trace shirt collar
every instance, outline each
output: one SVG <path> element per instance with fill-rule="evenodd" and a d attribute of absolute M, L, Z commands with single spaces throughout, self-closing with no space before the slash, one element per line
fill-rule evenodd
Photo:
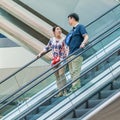
<path fill-rule="evenodd" d="M 73 27 L 75 27 L 80 23 L 78 23 Z"/>

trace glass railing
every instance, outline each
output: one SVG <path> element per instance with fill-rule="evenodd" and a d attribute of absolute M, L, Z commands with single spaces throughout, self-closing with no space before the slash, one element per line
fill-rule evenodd
<path fill-rule="evenodd" d="M 116 7 L 111 10 L 107 12 L 107 15 L 106 13 L 104 14 L 94 21 L 93 22 L 93 23 L 88 24 L 86 27 L 89 34 L 90 39 L 95 37 L 96 35 L 97 37 L 100 33 L 100 32 L 105 30 L 106 29 L 107 29 L 113 24 L 117 21 L 117 22 L 120 21 L 120 14 L 119 13 L 120 9 L 120 5 L 117 5 Z"/>
<path fill-rule="evenodd" d="M 1 87 L 1 89 L 3 85 L 4 87 L 5 88 L 1 90 L 6 90 L 5 86 L 7 87 L 8 84 L 11 83 L 11 84 L 14 83 L 14 86 L 16 87 L 9 89 L 11 90 L 7 90 L 10 92 L 5 92 L 5 94 L 0 95 L 0 98 L 3 98 L 9 95 L 15 91 L 19 88 L 23 86 L 25 84 L 31 79 L 34 78 L 34 77 L 39 74 L 37 74 L 38 70 L 34 70 L 35 69 L 39 68 L 36 65 L 36 68 L 34 66 L 33 69 L 32 71 L 32 66 L 29 70 L 30 70 L 30 73 L 32 72 L 33 70 L 33 75 L 33 76 L 32 75 L 32 74 L 29 74 L 33 77 L 31 77 L 30 79 L 30 76 L 28 78 L 27 74 L 29 73 L 25 73 L 28 71 L 29 72 L 27 69 L 28 68 L 30 67 L 29 66 L 23 70 L 19 73 L 16 74 L 16 76 L 12 77 L 9 78 L 8 81 L 15 81 L 13 82 L 8 82 L 6 80 L 6 84 L 5 82 Z M 113 8 L 98 18 L 97 19 L 86 26 L 88 30 L 88 33 L 91 34 L 90 31 L 91 33 L 94 29 L 94 33 L 97 35 L 93 35 L 93 38 L 98 39 L 100 39 L 100 37 L 104 37 L 104 34 L 100 34 L 100 31 L 97 31 L 97 33 L 99 33 L 99 36 L 97 36 L 98 34 L 96 34 L 96 30 L 101 27 L 97 26 L 98 25 L 103 26 L 99 24 L 100 22 L 100 21 L 104 20 L 104 17 L 108 15 L 106 14 L 114 15 L 114 17 L 111 17 L 115 20 L 111 21 L 115 24 L 116 23 L 120 24 L 118 22 L 120 21 L 120 14 L 119 16 L 118 12 L 120 8 L 120 5 L 117 5 L 117 6 Z M 85 58 L 87 55 L 87 57 L 92 55 L 91 53 L 95 52 L 97 49 L 101 49 L 99 47 L 101 46 L 98 46 L 100 45 L 96 46 L 90 49 L 89 54 L 88 52 L 86 56 L 85 54 Z M 14 19 L 10 17 L 10 15 L 3 10 L 2 11 L 2 15 L 12 21 L 14 20 Z M 113 38 L 113 39 L 117 36 L 119 35 L 119 29 L 114 36 L 113 34 L 110 38 L 109 42 L 112 41 L 112 36 Z M 110 28 L 109 31 L 111 30 L 110 26 L 114 24 L 106 25 L 108 26 L 110 27 L 108 27 L 106 28 Z M 107 42 L 105 42 L 109 40 L 105 40 L 103 44 L 107 44 Z M 104 32 L 101 28 L 102 33 L 106 32 L 105 31 Z M 94 40 L 90 38 L 90 42 L 92 40 Z M 1 81 L 2 81 L 1 79 L 0 83 L 1 85 Z M 37 63 L 36 61 L 35 65 Z M 26 72 L 21 72 L 24 71 Z M 22 81 L 21 79 L 22 76 Z M 22 26 L 21 24 L 20 26 Z M 89 36 L 91 36 L 90 34 Z"/>
<path fill-rule="evenodd" d="M 47 72 L 46 73 L 50 73 L 51 72 L 48 68 L 48 67 L 52 68 L 47 64 L 45 69 L 45 64 L 43 65 L 44 69 L 42 69 L 41 62 L 40 58 L 39 60 L 35 61 L 30 65 L 26 66 L 25 68 L 20 71 L 19 71 L 15 74 L 2 83 L 1 83 L 2 81 L 0 82 L 1 84 L 0 83 L 1 88 L 4 88 L 4 92 L 5 92 L 1 97 L 1 101 L 5 100 L 3 99 L 11 95 L 18 89 L 24 87 L 25 85 L 29 85 L 31 84 L 31 80 L 28 84 L 28 81 L 33 79 L 34 78 L 38 75 L 40 74 L 40 70 L 41 72 L 42 73 L 47 70 Z M 87 51 L 84 54 L 84 60 L 86 59 L 98 51 L 104 46 L 108 43 L 110 43 L 114 39 L 120 35 L 118 34 L 120 30 L 119 28 L 115 28 L 117 29 L 116 31 L 112 33 L 110 31 L 110 33 L 109 37 L 107 37 L 104 39 L 103 39 L 101 43 L 98 43 L 91 48 Z M 54 81 L 55 76 L 54 75 L 50 78 L 49 82 L 46 83 L 46 85 L 45 84 L 41 87 L 39 88 L 43 88 Z M 7 85 L 10 85 L 8 84 L 15 85 L 16 85 L 16 87 L 8 89 L 7 90 Z M 41 74 L 41 75 L 42 79 L 44 77 L 43 74 Z M 28 94 L 27 98 L 31 97 Z M 45 73 L 45 76 L 47 75 Z M 94 47 L 94 52 L 93 50 Z M 29 72 L 29 76 L 28 74 Z M 39 66 L 41 67 L 38 67 Z M 32 92 L 31 93 L 32 95 Z"/>
<path fill-rule="evenodd" d="M 51 67 L 50 70 L 45 75 L 41 77 L 41 75 L 38 76 L 34 79 L 33 80 L 34 82 L 29 85 L 28 84 L 25 88 L 24 86 L 24 89 L 19 89 L 19 91 L 17 92 L 8 99 L 4 100 L 5 99 L 0 100 L 3 101 L 0 106 L 0 109 L 3 116 L 10 112 L 12 110 L 16 108 L 22 103 L 23 103 L 29 99 L 31 97 L 37 93 L 40 92 L 41 89 L 46 85 L 46 86 L 51 83 L 51 79 L 53 81 L 55 81 L 55 77 L 53 73 L 52 73 L 53 71 Z M 84 50 L 79 54 L 87 54 L 91 48 L 98 44 L 102 46 L 101 47 L 100 49 L 104 47 L 103 41 L 108 38 L 109 38 L 110 34 L 111 35 L 115 36 L 116 35 L 116 31 L 119 31 L 120 30 L 118 27 L 115 31 L 114 29 L 114 33 L 113 30 L 111 34 L 110 32 L 107 36 L 106 34 L 106 37 L 98 41 L 99 40 L 95 41 L 87 46 L 85 50 Z M 96 53 L 98 49 L 92 53 L 93 54 L 95 54 Z M 54 72 L 58 70 L 59 68 L 54 71 Z M 89 57 L 87 56 L 85 59 L 86 59 Z M 104 49 L 103 51 L 105 52 Z M 100 59 L 99 57 L 98 60 Z M 83 84 L 82 81 L 81 83 Z M 48 83 L 47 85 L 45 84 Z M 9 110 L 8 108 L 9 105 Z M 108 42 L 109 44 L 109 41 Z"/>
<path fill-rule="evenodd" d="M 0 87 L 1 85 L 0 89 L 4 91 L 4 92 L 0 97 L 1 101 L 5 99 L 7 97 L 11 95 L 19 89 L 25 86 L 25 85 L 29 85 L 31 84 L 32 86 L 31 80 L 37 78 L 35 77 L 41 73 L 41 77 L 43 78 L 43 77 L 47 75 L 45 73 L 44 76 L 43 76 L 42 72 L 43 74 L 46 70 L 50 70 L 48 69 L 52 67 L 51 66 L 43 61 L 40 60 L 42 59 L 36 60 L 36 59 L 31 63 L 30 61 L 30 64 L 24 66 L 24 67 L 14 74 L 3 80 L 3 81 L 4 82 L 0 81 Z M 119 36 L 120 28 L 119 29 L 120 24 L 115 25 L 117 26 L 111 27 L 114 28 L 113 31 L 107 32 L 105 33 L 104 38 L 105 37 L 104 39 L 102 38 L 103 39 L 102 42 L 99 42 L 95 45 L 88 50 L 90 51 L 88 51 L 83 54 L 84 58 L 85 61 L 86 59 L 94 54 L 105 46 L 112 41 Z M 36 88 L 35 93 L 38 91 L 42 90 L 44 88 L 55 80 L 55 76 L 54 75 L 49 79 L 49 83 L 48 81 L 44 83 L 45 84 L 41 86 L 43 87 L 40 87 Z M 32 90 L 30 94 L 26 96 L 27 98 L 31 97 L 32 94 L 33 96 L 34 91 L 33 93 Z M 99 41 L 99 38 L 97 38 L 97 39 L 93 41 L 93 43 Z M 15 87 L 10 87 L 8 90 L 8 87 L 10 85 Z M 45 72 L 48 73 L 52 71 L 53 70 L 51 68 L 51 71 Z M 109 35 L 110 36 L 106 37 L 105 36 L 107 36 L 108 33 Z M 40 88 L 42 89 L 39 89 Z"/>
<path fill-rule="evenodd" d="M 48 95 L 45 97 L 40 101 L 35 104 L 30 108 L 29 109 L 29 110 L 23 113 L 25 115 L 20 116 L 19 119 L 23 118 L 21 119 L 27 118 L 28 120 L 30 119 L 34 120 L 38 118 L 51 109 L 56 106 L 65 99 L 67 98 L 72 99 L 72 97 L 70 98 L 68 97 L 72 94 L 78 94 L 76 93 L 74 93 L 78 90 L 85 88 L 83 92 L 79 93 L 80 95 L 82 93 L 90 87 L 98 82 L 101 78 L 97 79 L 94 83 L 92 80 L 102 73 L 108 69 L 110 69 L 110 72 L 112 72 L 112 69 L 108 67 L 114 66 L 113 65 L 118 62 L 119 62 L 120 57 L 119 52 L 120 50 L 118 45 L 115 50 L 111 52 L 108 56 L 106 56 L 102 59 L 96 64 L 95 64 L 90 68 L 88 70 L 81 74 L 81 76 L 76 76 L 76 79 L 75 77 L 74 81 L 69 82 L 68 85 L 64 86 L 61 90 L 64 90 L 66 88 L 70 88 L 68 87 L 72 85 L 71 84 L 77 80 L 80 80 L 81 84 L 81 87 L 77 89 L 76 90 L 71 92 L 64 96 L 56 98 L 56 94 L 58 94 L 60 90 L 58 91 L 53 92 L 53 93 Z M 76 58 L 74 59 L 77 59 L 77 56 L 75 56 Z M 61 106 L 61 109 L 63 106 L 65 105 Z M 106 76 L 106 74 L 103 75 Z M 50 77 L 49 75 L 48 79 Z M 64 104 L 66 104 L 65 102 Z M 46 119 L 45 117 L 44 119 Z M 52 116 L 52 113 L 51 114 Z"/>

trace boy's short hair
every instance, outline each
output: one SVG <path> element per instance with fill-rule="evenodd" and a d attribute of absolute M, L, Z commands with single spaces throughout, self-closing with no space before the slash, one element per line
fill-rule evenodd
<path fill-rule="evenodd" d="M 73 18 L 77 21 L 79 21 L 79 17 L 78 14 L 74 13 L 72 13 L 68 15 L 68 19 L 69 17 L 72 18 Z"/>

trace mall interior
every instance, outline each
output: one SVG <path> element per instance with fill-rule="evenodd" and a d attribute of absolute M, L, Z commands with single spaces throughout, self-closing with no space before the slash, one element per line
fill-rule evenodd
<path fill-rule="evenodd" d="M 120 0 L 0 0 L 0 120 L 120 120 Z M 48 43 L 51 37 L 53 37 L 52 28 L 55 26 L 60 26 L 62 30 L 62 36 L 66 36 L 72 28 L 68 23 L 68 15 L 71 13 L 77 13 L 80 19 L 79 23 L 84 25 L 87 31 L 89 37 L 89 41 L 85 48 L 81 51 L 71 60 L 69 58 L 73 55 L 69 55 L 63 60 L 51 67 L 51 58 L 52 60 L 51 50 L 46 53 L 39 58 L 37 56 L 45 47 Z M 69 70 L 68 64 L 80 56 L 83 56 L 83 59 L 80 75 L 76 74 L 74 81 L 71 77 Z M 57 90 L 55 72 L 64 67 L 66 72 L 64 73 L 67 83 L 61 88 Z M 80 80 L 81 86 L 70 93 L 69 90 L 73 82 Z M 57 96 L 59 92 L 64 90 L 68 90 L 68 94 L 61 96 Z M 58 66 L 56 69 L 53 67 Z"/>

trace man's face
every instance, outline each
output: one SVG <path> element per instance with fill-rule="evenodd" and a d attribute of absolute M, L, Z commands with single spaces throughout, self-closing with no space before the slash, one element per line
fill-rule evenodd
<path fill-rule="evenodd" d="M 74 19 L 70 17 L 69 16 L 68 21 L 69 25 L 72 26 Z"/>

